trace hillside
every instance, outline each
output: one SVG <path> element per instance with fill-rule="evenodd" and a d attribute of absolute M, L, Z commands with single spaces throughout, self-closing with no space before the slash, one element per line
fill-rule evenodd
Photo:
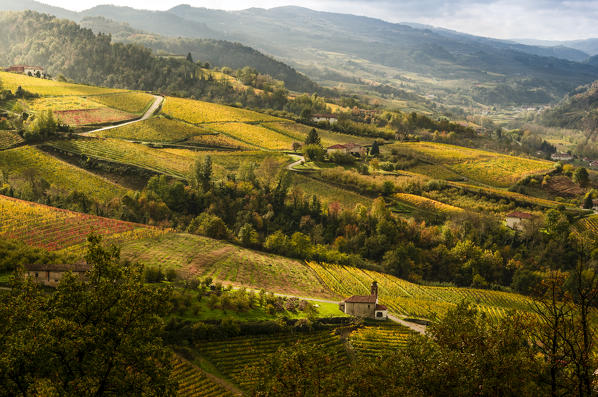
<path fill-rule="evenodd" d="M 319 12 L 297 7 L 285 7 L 268 10 L 256 9 L 228 12 L 179 5 L 167 12 L 158 13 L 164 20 L 175 15 L 182 20 L 201 24 L 217 32 L 220 38 L 243 42 L 286 61 L 303 71 L 324 81 L 329 71 L 342 75 L 347 79 L 355 77 L 423 91 L 429 93 L 455 91 L 443 86 L 442 80 L 456 80 L 479 83 L 467 93 L 477 101 L 486 104 L 545 103 L 556 99 L 575 86 L 594 80 L 598 75 L 598 71 L 592 66 L 546 56 L 553 55 L 539 49 L 526 51 L 521 46 L 462 35 L 449 35 L 363 17 Z M 145 29 L 146 11 L 100 6 L 84 12 L 83 16 L 102 16 L 129 24 L 134 28 Z M 179 25 L 164 23 L 155 32 L 170 35 L 189 35 L 189 31 L 181 32 Z M 441 79 L 440 84 L 430 84 L 429 77 Z M 235 27 L 224 32 L 219 26 Z M 204 32 L 199 31 L 193 37 L 203 37 Z"/>
<path fill-rule="evenodd" d="M 578 88 L 553 107 L 544 111 L 538 118 L 546 126 L 572 129 L 587 130 L 593 130 L 598 123 L 598 82 Z"/>

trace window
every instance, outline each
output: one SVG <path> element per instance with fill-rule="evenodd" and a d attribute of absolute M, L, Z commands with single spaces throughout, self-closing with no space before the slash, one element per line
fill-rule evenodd
<path fill-rule="evenodd" d="M 35 272 L 35 277 L 37 278 L 39 276 L 38 272 Z"/>
<path fill-rule="evenodd" d="M 376 317 L 382 317 L 383 315 L 383 313 L 379 311 L 379 312 L 376 313 Z"/>

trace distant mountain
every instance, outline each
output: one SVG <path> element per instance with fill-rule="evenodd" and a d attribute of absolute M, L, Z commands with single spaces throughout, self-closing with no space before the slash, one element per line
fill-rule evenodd
<path fill-rule="evenodd" d="M 516 42 L 533 46 L 556 47 L 566 47 L 576 49 L 584 52 L 591 56 L 598 55 L 598 38 L 592 38 L 583 40 L 563 41 L 549 41 L 545 40 L 525 39 L 514 39 Z"/>
<path fill-rule="evenodd" d="M 579 61 L 586 56 L 580 51 L 567 48 L 546 48 L 478 37 L 442 29 L 391 23 L 376 19 L 358 16 L 315 11 L 299 7 L 281 7 L 268 10 L 255 8 L 231 12 L 181 5 L 166 11 L 144 11 L 125 7 L 99 6 L 77 14 L 76 18 L 103 17 L 127 24 L 133 29 L 169 37 L 206 38 L 239 42 L 275 57 L 329 86 L 357 80 L 373 85 L 383 85 L 433 96 L 442 103 L 468 106 L 476 102 L 491 105 L 518 105 L 556 101 L 574 88 L 598 79 L 598 68 L 594 63 L 573 61 L 562 57 Z M 138 40 L 138 36 L 132 35 L 130 40 Z M 189 48 L 190 43 L 186 43 L 182 48 Z M 15 0 L 0 0 L 0 9 L 4 1 Z"/>
<path fill-rule="evenodd" d="M 504 40 L 481 37 L 463 33 L 447 29 L 435 27 L 427 25 L 414 23 L 404 23 L 407 25 L 418 29 L 429 30 L 444 36 L 460 39 L 469 39 L 492 46 L 498 49 L 508 49 L 545 57 L 554 57 L 577 62 L 584 62 L 590 55 L 583 51 L 563 44 L 558 42 L 544 42 L 540 40 L 530 40 L 527 42 L 516 40 Z"/>

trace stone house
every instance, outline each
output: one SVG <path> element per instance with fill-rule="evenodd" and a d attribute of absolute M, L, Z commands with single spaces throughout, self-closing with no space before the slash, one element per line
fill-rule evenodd
<path fill-rule="evenodd" d="M 25 271 L 27 275 L 37 282 L 45 286 L 56 287 L 66 273 L 71 272 L 76 275 L 82 276 L 89 270 L 89 266 L 86 264 L 62 265 L 52 264 L 41 265 L 35 264 L 33 265 L 25 265 Z"/>
<path fill-rule="evenodd" d="M 24 74 L 24 75 L 44 77 L 45 75 L 45 68 L 38 66 L 18 65 L 14 65 L 5 69 L 6 72 L 17 73 Z"/>
<path fill-rule="evenodd" d="M 359 295 L 352 296 L 339 303 L 339 309 L 346 314 L 347 314 L 357 317 L 369 318 L 379 320 L 386 320 L 388 317 L 387 307 L 378 303 L 378 286 L 376 281 L 373 281 L 371 288 L 371 294 L 366 296 L 357 296 Z"/>
<path fill-rule="evenodd" d="M 364 157 L 367 153 L 366 147 L 357 144 L 351 143 L 345 144 L 338 144 L 331 146 L 327 148 L 327 154 L 340 153 L 346 154 L 350 154 L 357 157 Z"/>
<path fill-rule="evenodd" d="M 533 221 L 534 217 L 532 214 L 516 211 L 506 215 L 506 226 L 512 229 L 521 231 L 525 229 L 526 224 L 530 224 Z"/>

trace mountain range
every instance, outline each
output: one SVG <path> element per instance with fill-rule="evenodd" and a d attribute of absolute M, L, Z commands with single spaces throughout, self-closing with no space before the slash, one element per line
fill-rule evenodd
<path fill-rule="evenodd" d="M 194 44 L 191 39 L 207 39 L 242 43 L 287 64 L 322 84 L 330 86 L 352 87 L 386 85 L 408 91 L 434 96 L 441 102 L 460 105 L 476 103 L 490 105 L 518 105 L 556 101 L 576 87 L 598 79 L 598 62 L 589 52 L 566 46 L 527 45 L 515 42 L 474 36 L 453 31 L 415 24 L 398 24 L 361 16 L 321 12 L 299 7 L 280 7 L 267 10 L 256 8 L 239 11 L 224 11 L 180 5 L 167 11 L 152 11 L 106 5 L 99 6 L 77 13 L 31 1 L 0 0 L 0 9 L 33 9 L 77 21 L 97 32 L 108 29 L 99 17 L 118 22 L 120 29 L 110 31 L 115 40 L 141 43 L 155 50 L 189 52 Z M 138 32 L 172 38 L 186 38 L 186 44 L 168 45 Z M 204 59 L 200 51 L 196 51 L 197 56 Z M 231 62 L 231 55 L 225 62 Z"/>

